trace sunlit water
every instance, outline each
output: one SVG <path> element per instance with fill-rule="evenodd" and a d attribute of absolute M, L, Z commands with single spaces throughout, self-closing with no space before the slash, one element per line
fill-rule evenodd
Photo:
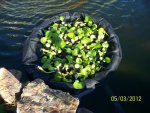
<path fill-rule="evenodd" d="M 119 96 L 124 95 L 130 96 L 131 95 L 138 95 L 142 96 L 142 102 L 120 102 L 120 104 L 126 113 L 147 113 L 148 107 L 147 108 L 148 103 L 147 99 L 149 94 L 148 90 L 150 86 L 149 84 L 150 74 L 149 68 L 150 58 L 150 23 L 150 0 L 0 0 L 0 67 L 5 67 L 9 69 L 17 69 L 23 71 L 23 82 L 26 77 L 21 63 L 22 52 L 23 42 L 28 38 L 34 27 L 38 25 L 46 19 L 52 16 L 66 11 L 75 12 L 82 12 L 97 17 L 103 17 L 111 23 L 115 31 L 119 37 L 123 52 L 123 58 L 121 63 L 117 71 L 108 79 L 108 83 L 110 88 L 114 94 Z M 103 86 L 99 86 L 94 92 L 89 95 L 85 96 L 81 101 L 81 106 L 91 110 L 95 113 L 117 113 L 114 108 L 113 104 L 110 100 L 109 93 Z"/>

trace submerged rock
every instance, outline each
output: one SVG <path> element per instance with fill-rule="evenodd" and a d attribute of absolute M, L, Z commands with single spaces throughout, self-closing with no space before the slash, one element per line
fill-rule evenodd
<path fill-rule="evenodd" d="M 5 102 L 7 106 L 5 106 L 9 109 L 11 109 L 15 108 L 16 104 L 16 96 L 20 91 L 22 87 L 22 85 L 15 77 L 15 76 L 6 69 L 4 68 L 0 68 L 0 95 L 1 99 Z"/>
<path fill-rule="evenodd" d="M 26 87 L 23 89 L 23 93 L 21 94 L 21 98 L 17 103 L 17 113 L 76 113 L 77 108 L 79 104 L 79 100 L 78 99 L 73 97 L 68 93 L 64 92 L 60 90 L 55 90 L 50 88 L 46 85 L 45 84 L 41 79 L 36 79 L 35 81 L 28 83 Z"/>

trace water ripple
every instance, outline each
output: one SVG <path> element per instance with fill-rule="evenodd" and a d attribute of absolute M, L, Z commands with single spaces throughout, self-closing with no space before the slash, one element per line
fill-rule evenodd
<path fill-rule="evenodd" d="M 120 29 L 122 27 L 121 22 L 122 21 L 117 18 L 125 18 L 130 17 L 133 11 L 132 7 L 132 3 L 136 1 L 134 0 L 105 0 L 75 0 L 23 0 L 1 0 L 0 3 L 0 42 L 4 44 L 1 44 L 0 47 L 1 49 L 0 56 L 15 54 L 22 46 L 22 44 L 32 31 L 32 29 L 47 18 L 51 17 L 53 15 L 63 12 L 67 11 L 71 11 L 87 13 L 93 16 L 97 17 L 102 16 L 100 17 L 104 17 L 112 23 L 114 24 L 114 28 L 116 29 Z M 117 22 L 114 20 L 118 20 Z M 9 48 L 7 49 L 4 48 Z"/>

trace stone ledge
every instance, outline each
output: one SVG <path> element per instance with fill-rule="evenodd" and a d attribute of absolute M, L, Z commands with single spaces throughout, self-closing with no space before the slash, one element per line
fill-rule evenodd
<path fill-rule="evenodd" d="M 49 88 L 50 87 L 46 85 L 43 80 L 39 79 L 33 80 L 35 81 L 29 82 L 22 90 L 22 88 L 24 85 L 19 82 L 20 81 L 16 79 L 16 75 L 14 73 L 14 75 L 6 69 L 4 68 L 0 68 L 0 103 L 2 99 L 2 101 L 4 101 L 7 108 L 7 110 L 12 110 L 13 112 L 22 113 L 76 113 L 79 103 L 79 100 L 70 95 L 69 93 L 61 91 L 62 90 L 57 90 Z M 18 94 L 20 94 L 19 96 L 15 96 Z M 17 112 L 16 110 L 17 107 Z"/>
<path fill-rule="evenodd" d="M 13 109 L 16 105 L 16 96 L 20 91 L 22 87 L 22 84 L 15 78 L 13 74 L 8 71 L 8 70 L 4 68 L 0 68 L 0 95 L 1 99 L 5 102 L 6 106 L 6 107 L 10 108 L 12 107 Z"/>
<path fill-rule="evenodd" d="M 60 90 L 55 90 L 50 88 L 46 85 L 45 85 L 44 81 L 40 79 L 37 79 L 32 82 L 28 83 L 26 87 L 23 89 L 23 93 L 21 94 L 21 98 L 17 104 L 17 113 L 76 113 L 76 110 L 79 104 L 79 100 L 71 96 L 69 93 L 63 92 Z"/>

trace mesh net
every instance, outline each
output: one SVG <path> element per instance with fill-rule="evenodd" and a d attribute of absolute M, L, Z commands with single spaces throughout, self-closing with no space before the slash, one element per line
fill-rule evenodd
<path fill-rule="evenodd" d="M 59 89 L 70 92 L 72 94 L 79 94 L 81 95 L 91 91 L 91 89 L 94 90 L 96 84 L 97 84 L 102 80 L 111 72 L 116 70 L 117 69 L 122 57 L 122 53 L 120 45 L 118 36 L 116 35 L 111 26 L 106 20 L 102 18 L 96 19 L 93 16 L 92 18 L 95 23 L 99 24 L 104 27 L 104 28 L 109 35 L 109 37 L 107 41 L 110 43 L 110 48 L 107 54 L 109 54 L 111 57 L 112 61 L 107 67 L 104 71 L 98 72 L 96 73 L 94 78 L 93 79 L 89 79 L 85 81 L 86 83 L 86 88 L 82 90 L 80 90 L 74 89 L 71 83 L 59 82 L 53 82 L 51 76 L 48 76 L 38 71 L 37 67 L 40 65 L 40 61 L 39 59 L 40 53 L 39 51 L 41 46 L 40 42 L 40 38 L 44 36 L 43 32 L 41 31 L 51 25 L 53 23 L 59 21 L 59 16 L 64 16 L 65 20 L 67 20 L 71 21 L 77 18 L 82 18 L 87 14 L 72 13 L 66 12 L 59 15 L 55 16 L 54 16 L 46 20 L 40 25 L 38 27 L 34 28 L 32 33 L 29 38 L 25 41 L 23 51 L 23 56 L 22 61 L 29 76 L 31 80 L 38 78 L 40 78 L 44 80 L 46 84 L 50 86 L 52 88 Z"/>

